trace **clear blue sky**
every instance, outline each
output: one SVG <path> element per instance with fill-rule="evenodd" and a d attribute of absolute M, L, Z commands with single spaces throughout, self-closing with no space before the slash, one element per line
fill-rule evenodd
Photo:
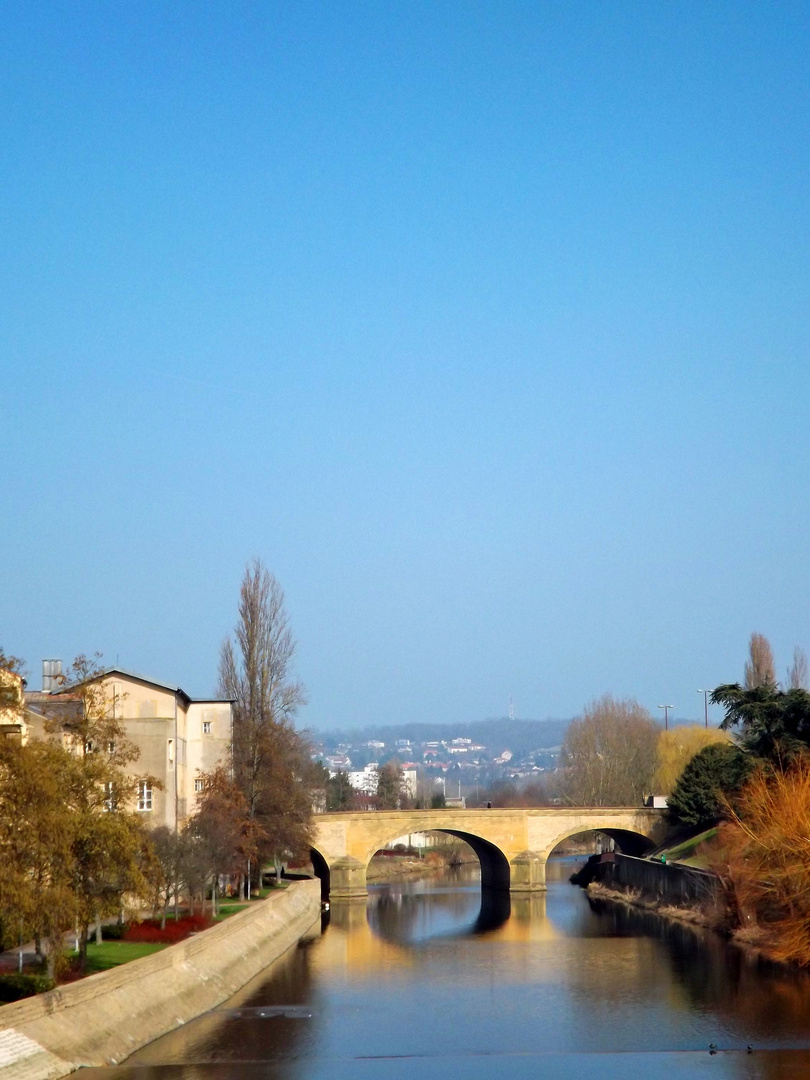
<path fill-rule="evenodd" d="M 465 720 L 505 714 L 511 692 L 518 717 L 570 716 L 606 690 L 702 718 L 697 688 L 740 678 L 750 631 L 769 635 L 782 673 L 796 643 L 810 650 L 808 269 L 810 9 L 806 3 L 489 2 L 5 3 L 0 36 L 0 394 L 0 436 L 5 494 L 0 541 L 0 645 L 26 658 L 36 686 L 40 658 L 89 651 L 203 695 L 214 690 L 219 644 L 234 622 L 243 565 L 258 554 L 284 585 L 310 702 L 300 721 L 312 727 L 415 720 Z"/>

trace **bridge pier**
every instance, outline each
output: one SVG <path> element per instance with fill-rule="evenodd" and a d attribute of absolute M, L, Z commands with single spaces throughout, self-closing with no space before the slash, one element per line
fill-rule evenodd
<path fill-rule="evenodd" d="M 510 861 L 510 879 L 509 888 L 512 893 L 525 893 L 546 891 L 546 859 L 535 852 L 527 850 L 520 853 Z"/>
<path fill-rule="evenodd" d="M 357 859 L 350 856 L 345 856 L 332 863 L 330 870 L 330 898 L 337 900 L 360 900 L 365 901 L 367 897 L 366 865 Z"/>

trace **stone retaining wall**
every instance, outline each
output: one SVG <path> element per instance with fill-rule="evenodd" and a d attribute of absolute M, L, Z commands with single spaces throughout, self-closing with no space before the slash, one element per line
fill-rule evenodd
<path fill-rule="evenodd" d="M 262 902 L 185 941 L 154 954 L 41 995 L 0 1007 L 0 1080 L 55 1080 L 79 1067 L 116 1064 L 142 1046 L 219 1005 L 294 946 L 303 937 L 320 929 L 320 881 L 298 881 Z"/>
<path fill-rule="evenodd" d="M 594 874 L 595 880 L 609 887 L 635 890 L 645 896 L 676 906 L 691 906 L 704 907 L 715 903 L 719 895 L 719 879 L 708 871 L 678 863 L 666 863 L 619 854 L 606 855 L 596 864 Z"/>

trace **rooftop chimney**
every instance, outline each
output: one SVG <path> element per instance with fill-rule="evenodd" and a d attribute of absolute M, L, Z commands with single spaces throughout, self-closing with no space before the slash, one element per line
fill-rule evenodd
<path fill-rule="evenodd" d="M 61 659 L 43 659 L 42 664 L 42 692 L 47 693 L 51 693 L 60 688 L 62 678 L 62 663 Z"/>

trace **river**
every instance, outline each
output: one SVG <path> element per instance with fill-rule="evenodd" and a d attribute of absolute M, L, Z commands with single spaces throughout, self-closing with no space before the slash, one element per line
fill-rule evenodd
<path fill-rule="evenodd" d="M 221 1007 L 144 1048 L 117 1068 L 90 1070 L 86 1080 L 404 1080 L 516 1080 L 530 1077 L 669 1080 L 685 1077 L 810 1077 L 810 976 L 785 971 L 745 955 L 709 932 L 614 905 L 591 906 L 585 893 L 567 882 L 578 862 L 560 858 L 549 862 L 548 892 L 524 899 L 480 893 L 477 868 L 465 867 L 434 877 L 371 888 L 368 904 L 333 905 L 320 938 L 299 948 Z"/>

